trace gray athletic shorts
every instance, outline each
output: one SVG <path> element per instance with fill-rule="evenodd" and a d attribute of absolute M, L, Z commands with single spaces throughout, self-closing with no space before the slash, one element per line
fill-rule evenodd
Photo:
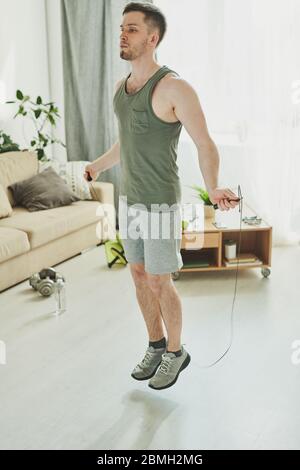
<path fill-rule="evenodd" d="M 119 235 L 123 244 L 126 258 L 129 263 L 143 263 L 146 272 L 152 274 L 163 274 L 175 272 L 181 269 L 183 265 L 180 249 L 181 245 L 182 231 L 182 210 L 179 204 L 172 206 L 169 210 L 159 211 L 150 211 L 144 206 L 139 205 L 127 206 L 127 200 L 120 196 L 118 213 L 119 221 Z"/>

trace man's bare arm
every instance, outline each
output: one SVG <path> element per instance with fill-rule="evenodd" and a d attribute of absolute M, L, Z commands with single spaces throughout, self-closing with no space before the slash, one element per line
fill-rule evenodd
<path fill-rule="evenodd" d="M 172 78 L 169 83 L 168 95 L 172 106 L 177 117 L 183 125 L 193 140 L 197 148 L 199 164 L 210 199 L 213 204 L 218 203 L 218 207 L 222 210 L 228 210 L 235 207 L 238 204 L 237 197 L 229 188 L 218 188 L 219 156 L 217 148 L 209 134 L 204 114 L 201 107 L 197 93 L 189 83 L 182 79 Z"/>
<path fill-rule="evenodd" d="M 182 79 L 173 78 L 170 82 L 170 96 L 172 105 L 176 115 L 187 131 L 193 140 L 197 148 L 199 164 L 206 186 L 207 190 L 215 189 L 218 185 L 219 157 L 217 148 L 210 136 L 208 131 L 205 117 L 201 107 L 197 93 L 189 83 Z"/>
<path fill-rule="evenodd" d="M 96 172 L 102 172 L 112 167 L 118 163 L 119 163 L 120 159 L 120 146 L 119 141 L 116 141 L 110 149 L 105 153 L 92 162 L 93 167 Z"/>

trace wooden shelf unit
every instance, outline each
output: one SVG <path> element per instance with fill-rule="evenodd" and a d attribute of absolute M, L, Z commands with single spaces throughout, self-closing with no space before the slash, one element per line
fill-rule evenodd
<path fill-rule="evenodd" d="M 238 269 L 243 269 L 260 268 L 263 275 L 267 278 L 270 274 L 272 245 L 272 227 L 262 220 L 261 225 L 251 225 L 241 222 L 241 234 L 240 231 L 240 215 L 237 208 L 227 212 L 223 211 L 226 227 L 216 227 L 213 223 L 214 219 L 204 219 L 202 230 L 198 228 L 189 228 L 182 233 L 181 248 L 181 254 L 184 265 L 181 270 L 171 274 L 173 279 L 177 279 L 180 272 L 213 271 L 236 270 L 236 265 L 228 266 L 224 265 L 225 251 L 225 241 L 229 239 L 234 239 L 237 245 L 236 250 L 237 256 L 239 252 L 239 240 L 241 240 L 240 253 L 251 253 L 257 256 L 263 264 L 255 263 L 250 264 L 239 262 Z M 254 212 L 249 207 L 244 204 L 243 211 L 243 218 L 246 216 L 253 216 Z M 190 266 L 190 264 L 205 259 L 209 261 L 210 266 Z M 230 212 L 235 213 L 229 215 Z"/>

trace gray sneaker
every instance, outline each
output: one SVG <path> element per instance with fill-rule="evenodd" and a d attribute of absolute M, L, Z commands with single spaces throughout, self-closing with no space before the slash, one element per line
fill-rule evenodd
<path fill-rule="evenodd" d="M 161 361 L 162 356 L 166 349 L 167 348 L 156 348 L 149 346 L 146 351 L 145 355 L 141 362 L 134 368 L 131 375 L 134 379 L 139 380 L 143 380 L 150 379 L 155 373 Z"/>
<path fill-rule="evenodd" d="M 180 372 L 186 368 L 190 362 L 191 358 L 188 352 L 181 346 L 182 353 L 181 356 L 176 356 L 173 352 L 166 353 L 162 355 L 162 360 L 158 369 L 156 373 L 153 378 L 149 382 L 149 387 L 155 389 L 159 390 L 167 388 L 171 386 L 176 382 Z"/>

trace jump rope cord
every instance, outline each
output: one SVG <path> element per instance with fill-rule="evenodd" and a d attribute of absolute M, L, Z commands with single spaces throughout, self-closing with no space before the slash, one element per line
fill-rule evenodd
<path fill-rule="evenodd" d="M 195 365 L 200 368 L 205 369 L 212 367 L 218 363 L 224 358 L 231 348 L 233 342 L 234 330 L 233 320 L 234 316 L 233 314 L 234 310 L 234 306 L 236 297 L 237 285 L 238 272 L 241 243 L 241 236 L 242 214 L 242 201 L 243 199 L 241 191 L 240 185 L 238 185 L 238 196 L 240 200 L 239 203 L 240 222 L 239 237 L 238 250 L 237 261 L 235 281 L 235 286 L 233 299 L 232 306 L 230 322 L 230 340 L 228 346 L 224 352 L 218 359 L 211 363 L 207 365 L 202 365 L 195 362 Z"/>
<path fill-rule="evenodd" d="M 218 363 L 224 358 L 231 348 L 233 342 L 234 330 L 234 326 L 233 322 L 234 314 L 233 316 L 236 296 L 237 287 L 237 283 L 240 254 L 241 242 L 241 231 L 242 219 L 243 199 L 241 191 L 240 185 L 238 185 L 238 192 L 239 204 L 240 222 L 239 237 L 238 250 L 237 261 L 235 281 L 235 286 L 233 299 L 232 306 L 230 321 L 230 340 L 228 346 L 224 352 L 218 359 L 211 363 L 207 365 L 201 365 L 196 362 L 194 363 L 198 367 L 204 369 L 212 367 Z M 98 201 L 96 193 L 90 181 L 90 189 L 92 189 L 92 194 L 95 200 Z M 111 227 L 108 217 L 107 218 L 108 223 Z M 113 233 L 115 230 L 113 228 Z"/>

